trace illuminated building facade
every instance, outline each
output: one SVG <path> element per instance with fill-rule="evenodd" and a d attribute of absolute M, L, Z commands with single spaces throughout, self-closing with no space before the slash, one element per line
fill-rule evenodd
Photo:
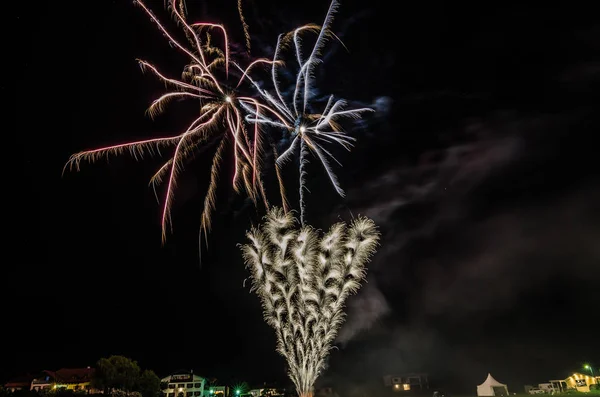
<path fill-rule="evenodd" d="M 88 367 L 86 368 L 63 368 L 56 371 L 50 371 L 46 370 L 36 376 L 27 375 L 27 376 L 10 381 L 5 384 L 5 389 L 12 391 L 21 390 L 25 390 L 40 391 L 56 389 L 63 389 L 91 393 L 95 391 L 91 389 L 91 382 L 94 372 L 94 368 Z"/>
<path fill-rule="evenodd" d="M 428 375 L 423 373 L 408 373 L 406 374 L 390 375 L 384 376 L 384 384 L 386 387 L 390 387 L 396 392 L 405 392 L 419 390 L 424 390 L 429 389 Z"/>
<path fill-rule="evenodd" d="M 55 380 L 52 371 L 44 371 L 41 375 L 32 380 L 30 390 L 35 391 L 41 391 L 50 390 L 54 388 L 55 384 Z"/>
<path fill-rule="evenodd" d="M 178 372 L 162 379 L 161 382 L 167 387 L 163 392 L 166 397 L 202 397 L 206 395 L 205 391 L 206 379 L 191 372 Z"/>
<path fill-rule="evenodd" d="M 50 376 L 54 381 L 51 388 L 59 388 L 76 391 L 84 391 L 91 392 L 91 382 L 95 369 L 90 367 L 85 368 L 62 368 L 56 371 L 44 371 L 45 374 Z"/>
<path fill-rule="evenodd" d="M 600 376 L 593 376 L 580 373 L 575 373 L 568 378 L 561 380 L 551 380 L 550 382 L 554 390 L 561 392 L 565 392 L 568 390 L 576 390 L 579 392 L 590 392 L 590 386 L 600 384 Z"/>
<path fill-rule="evenodd" d="M 273 397 L 280 396 L 284 395 L 284 393 L 276 388 L 263 388 L 259 389 L 253 389 L 248 392 L 249 395 L 253 397 Z"/>
<path fill-rule="evenodd" d="M 207 391 L 206 389 L 205 392 L 205 397 L 229 397 L 229 388 L 226 386 L 210 386 Z"/>

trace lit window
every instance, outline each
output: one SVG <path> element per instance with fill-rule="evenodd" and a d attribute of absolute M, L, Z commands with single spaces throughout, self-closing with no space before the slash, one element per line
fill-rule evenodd
<path fill-rule="evenodd" d="M 410 390 L 410 384 L 403 384 L 403 390 L 408 391 Z"/>

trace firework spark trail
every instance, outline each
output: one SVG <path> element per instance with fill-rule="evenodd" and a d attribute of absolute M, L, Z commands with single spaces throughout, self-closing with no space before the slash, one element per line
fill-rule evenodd
<path fill-rule="evenodd" d="M 358 291 L 365 276 L 365 266 L 375 251 L 379 238 L 379 234 L 374 223 L 368 218 L 358 218 L 348 226 L 342 223 L 336 224 L 324 236 L 309 226 L 299 226 L 291 214 L 275 208 L 268 213 L 261 227 L 252 229 L 247 235 L 251 243 L 241 246 L 246 265 L 250 269 L 253 291 L 261 298 L 266 322 L 276 330 L 277 350 L 286 360 L 289 366 L 289 375 L 301 397 L 312 397 L 314 384 L 325 365 L 325 360 L 340 327 L 345 320 L 344 303 L 349 295 Z"/>
<path fill-rule="evenodd" d="M 242 0 L 238 0 L 237 4 L 238 12 L 243 28 L 247 53 L 250 54 L 251 50 L 251 41 L 249 31 L 249 27 L 247 23 L 243 14 L 242 7 Z"/>
<path fill-rule="evenodd" d="M 344 109 L 347 104 L 342 98 L 335 101 L 331 95 L 322 113 L 318 114 L 310 113 L 314 93 L 312 89 L 313 83 L 314 68 L 321 62 L 319 57 L 328 37 L 338 38 L 329 29 L 339 4 L 337 0 L 332 0 L 322 27 L 312 24 L 306 25 L 278 38 L 271 66 L 271 78 L 274 94 L 262 89 L 258 83 L 248 76 L 248 80 L 271 107 L 274 112 L 269 114 L 257 112 L 249 106 L 242 104 L 247 113 L 246 120 L 253 123 L 279 128 L 292 138 L 291 143 L 276 159 L 276 165 L 282 166 L 297 154 L 298 149 L 303 150 L 305 147 L 317 157 L 337 193 L 341 196 L 345 195 L 330 164 L 330 160 L 340 163 L 323 145 L 327 143 L 335 143 L 350 151 L 355 139 L 342 131 L 338 121 L 343 118 L 359 119 L 366 112 L 374 112 L 372 108 Z M 294 56 L 298 64 L 298 70 L 295 80 L 295 87 L 291 98 L 286 99 L 281 88 L 277 68 L 282 62 L 280 59 L 282 51 L 288 45 L 292 46 Z M 308 32 L 319 33 L 309 56 L 304 60 L 301 35 Z M 306 188 L 306 175 L 303 160 L 300 165 L 301 222 L 304 223 L 304 206 L 303 193 Z"/>
<path fill-rule="evenodd" d="M 200 115 L 179 135 L 138 141 L 86 151 L 72 155 L 64 167 L 79 170 L 81 161 L 93 162 L 101 158 L 121 154 L 127 151 L 136 159 L 141 158 L 145 153 L 162 155 L 160 148 L 174 147 L 172 157 L 162 165 L 150 181 L 153 187 L 165 180 L 167 187 L 161 218 L 162 239 L 164 243 L 167 227 L 172 225 L 171 212 L 178 175 L 185 160 L 192 156 L 198 143 L 215 142 L 210 138 L 219 137 L 220 143 L 213 159 L 210 181 L 201 216 L 201 230 L 208 231 L 211 225 L 211 214 L 215 208 L 218 169 L 225 156 L 225 144 L 230 138 L 233 149 L 234 176 L 232 183 L 235 192 L 243 190 L 257 203 L 256 196 L 262 196 L 264 203 L 268 206 L 260 175 L 261 139 L 261 129 L 256 124 L 251 137 L 245 127 L 242 108 L 253 108 L 253 114 L 277 116 L 277 110 L 251 97 L 237 97 L 237 92 L 229 89 L 228 79 L 232 62 L 230 58 L 228 33 L 222 25 L 204 22 L 188 24 L 185 15 L 185 5 L 183 0 L 168 0 L 168 7 L 190 43 L 191 49 L 187 48 L 174 38 L 142 0 L 136 0 L 135 4 L 140 6 L 173 47 L 187 55 L 191 63 L 185 67 L 181 80 L 167 77 L 154 66 L 146 61 L 138 60 L 143 71 L 149 71 L 167 86 L 173 89 L 152 102 L 148 110 L 149 117 L 155 117 L 162 112 L 171 100 L 188 98 L 201 101 Z M 234 64 L 242 72 L 237 83 L 236 90 L 243 83 L 252 67 L 262 64 L 270 65 L 272 61 L 264 59 L 253 61 L 245 70 Z M 211 45 L 209 31 L 217 29 L 223 37 L 223 48 Z M 222 80 L 218 73 L 222 65 L 226 77 Z M 248 26 L 244 25 L 246 35 Z M 285 190 L 280 186 L 282 195 Z M 285 197 L 282 198 L 286 207 Z"/>
<path fill-rule="evenodd" d="M 307 190 L 305 185 L 303 182 L 306 177 L 306 170 L 305 168 L 309 161 L 307 157 L 307 146 L 304 140 L 300 143 L 301 149 L 300 147 L 299 172 L 299 178 L 300 194 L 299 198 L 300 212 L 300 222 L 303 227 L 305 223 L 305 209 L 306 209 L 304 197 L 304 191 Z"/>

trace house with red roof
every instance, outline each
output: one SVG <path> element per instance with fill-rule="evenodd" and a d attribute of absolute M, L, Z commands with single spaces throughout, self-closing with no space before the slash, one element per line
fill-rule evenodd
<path fill-rule="evenodd" d="M 91 382 L 94 372 L 94 368 L 89 367 L 85 368 L 62 368 L 56 371 L 50 371 L 46 370 L 42 372 L 42 375 L 32 380 L 30 389 L 35 391 L 61 388 L 76 391 L 91 391 Z"/>
<path fill-rule="evenodd" d="M 30 388 L 31 383 L 35 377 L 34 375 L 29 374 L 22 376 L 10 380 L 4 384 L 4 388 L 12 392 L 25 389 L 26 390 Z"/>

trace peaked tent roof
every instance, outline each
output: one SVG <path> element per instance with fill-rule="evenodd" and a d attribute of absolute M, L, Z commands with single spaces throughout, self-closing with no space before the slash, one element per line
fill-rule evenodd
<path fill-rule="evenodd" d="M 479 387 L 486 386 L 502 386 L 506 387 L 506 385 L 499 382 L 494 378 L 492 376 L 489 372 L 488 375 L 486 379 Z"/>

